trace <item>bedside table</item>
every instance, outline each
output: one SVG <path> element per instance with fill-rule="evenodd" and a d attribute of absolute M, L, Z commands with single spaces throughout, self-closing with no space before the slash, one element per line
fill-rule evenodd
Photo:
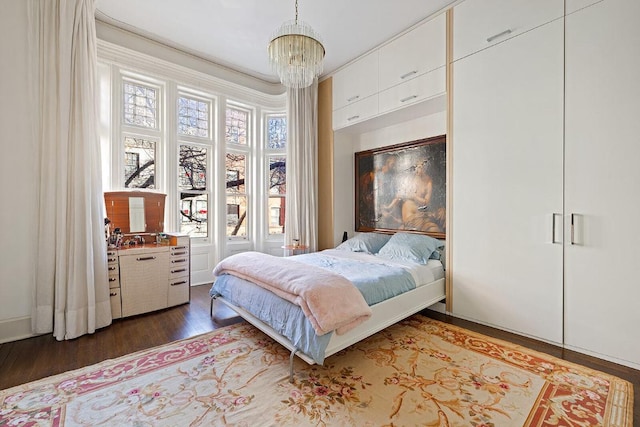
<path fill-rule="evenodd" d="M 284 250 L 284 257 L 294 255 L 304 254 L 308 253 L 309 246 L 301 245 L 296 246 L 292 245 L 284 245 L 280 247 Z"/>

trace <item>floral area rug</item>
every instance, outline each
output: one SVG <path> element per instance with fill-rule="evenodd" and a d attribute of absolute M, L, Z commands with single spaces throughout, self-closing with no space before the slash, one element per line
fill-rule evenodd
<path fill-rule="evenodd" d="M 0 426 L 275 426 L 602 426 L 619 427 L 632 425 L 633 390 L 631 384 L 621 379 L 424 317 L 415 315 L 327 359 L 324 366 L 308 365 L 297 358 L 295 383 L 288 382 L 288 351 L 252 326 L 242 323 L 191 338 L 19 386 L 0 392 Z"/>

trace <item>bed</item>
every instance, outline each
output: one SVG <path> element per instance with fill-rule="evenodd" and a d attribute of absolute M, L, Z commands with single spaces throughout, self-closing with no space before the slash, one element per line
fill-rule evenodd
<path fill-rule="evenodd" d="M 439 259 L 443 242 L 427 236 L 404 233 L 397 233 L 392 236 L 375 233 L 362 233 L 334 248 L 315 253 L 292 256 L 286 259 L 260 254 L 275 269 L 283 269 L 289 265 L 303 266 L 307 277 L 321 269 L 348 279 L 350 287 L 355 287 L 364 300 L 370 313 L 338 331 L 320 331 L 305 309 L 260 284 L 256 280 L 241 273 L 225 270 L 226 261 L 221 262 L 214 271 L 217 277 L 210 291 L 211 297 L 233 309 L 242 317 L 285 347 L 290 351 L 290 380 L 293 380 L 293 360 L 296 355 L 309 364 L 322 364 L 324 359 L 349 346 L 445 298 L 444 266 Z M 247 260 L 256 255 L 245 254 Z M 342 298 L 338 298 L 334 304 L 342 303 Z M 252 265 L 251 270 L 258 269 Z"/>

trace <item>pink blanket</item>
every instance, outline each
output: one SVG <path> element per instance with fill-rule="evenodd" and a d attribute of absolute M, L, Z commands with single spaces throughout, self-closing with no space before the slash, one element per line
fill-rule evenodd
<path fill-rule="evenodd" d="M 318 335 L 322 335 L 335 330 L 337 334 L 343 334 L 369 318 L 372 312 L 358 289 L 348 280 L 342 276 L 318 267 L 308 265 L 289 259 L 256 252 L 245 252 L 228 257 L 220 262 L 213 271 L 214 275 L 230 274 L 252 282 L 301 307 Z"/>

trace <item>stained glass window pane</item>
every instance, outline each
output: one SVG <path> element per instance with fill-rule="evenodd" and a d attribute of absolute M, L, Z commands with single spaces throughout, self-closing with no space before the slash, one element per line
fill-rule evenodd
<path fill-rule="evenodd" d="M 247 112 L 231 108 L 228 108 L 226 112 L 226 143 L 247 145 L 248 114 Z"/>
<path fill-rule="evenodd" d="M 269 117 L 267 120 L 267 149 L 286 149 L 287 133 L 287 124 L 286 117 Z"/>
<path fill-rule="evenodd" d="M 125 182 L 125 188 L 146 188 L 151 189 L 155 188 L 155 170 L 156 142 L 142 138 L 136 138 L 127 136 L 124 138 L 125 158 L 124 170 Z"/>
<path fill-rule="evenodd" d="M 157 129 L 157 89 L 139 84 L 125 81 L 124 84 L 123 104 L 124 124 L 129 125 Z"/>
<path fill-rule="evenodd" d="M 227 153 L 225 162 L 226 166 L 226 189 L 227 193 L 245 193 L 246 189 L 245 181 L 246 173 L 245 175 L 246 167 L 246 156 L 243 154 Z"/>
<path fill-rule="evenodd" d="M 185 97 L 178 97 L 178 133 L 183 135 L 207 138 L 209 135 L 209 103 L 204 101 Z"/>
<path fill-rule="evenodd" d="M 181 144 L 179 148 L 179 171 L 178 184 L 179 190 L 194 190 L 207 191 L 207 148 L 197 146 L 188 144 Z"/>

